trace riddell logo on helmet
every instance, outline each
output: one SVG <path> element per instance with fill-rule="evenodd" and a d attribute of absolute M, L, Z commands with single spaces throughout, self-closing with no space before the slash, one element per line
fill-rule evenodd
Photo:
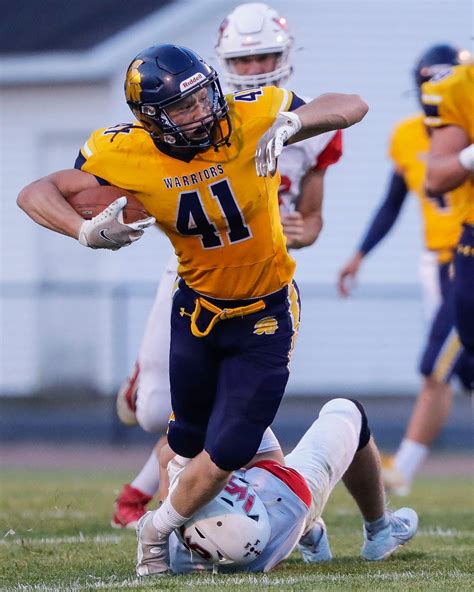
<path fill-rule="evenodd" d="M 183 91 L 187 90 L 191 88 L 203 80 L 205 80 L 205 76 L 201 73 L 199 72 L 185 80 L 180 83 L 180 90 Z"/>

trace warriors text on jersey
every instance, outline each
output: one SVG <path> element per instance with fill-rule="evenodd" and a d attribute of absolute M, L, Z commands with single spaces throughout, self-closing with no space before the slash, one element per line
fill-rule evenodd
<path fill-rule="evenodd" d="M 424 237 L 425 247 L 431 251 L 436 251 L 439 263 L 445 263 L 451 260 L 455 248 L 459 239 L 463 217 L 467 206 L 467 190 L 464 186 L 446 194 L 429 198 L 424 191 L 423 184 L 426 171 L 426 160 L 429 147 L 429 138 L 423 119 L 422 113 L 403 120 L 396 126 L 392 134 L 389 152 L 398 173 L 402 175 L 408 189 L 416 194 L 419 198 L 424 228 Z"/>
<path fill-rule="evenodd" d="M 293 93 L 274 87 L 238 92 L 227 97 L 233 129 L 230 146 L 198 153 L 189 163 L 170 157 L 157 149 L 150 135 L 139 125 L 96 130 L 81 150 L 82 159 L 79 165 L 82 170 L 134 194 L 143 204 L 172 242 L 179 261 L 178 273 L 190 287 L 203 294 L 222 299 L 244 299 L 258 297 L 275 292 L 291 282 L 295 264 L 287 252 L 279 215 L 277 194 L 280 176 L 261 178 L 256 175 L 254 158 L 257 141 L 272 124 L 278 112 L 290 109 Z"/>
<path fill-rule="evenodd" d="M 474 63 L 454 67 L 437 75 L 422 86 L 422 101 L 426 116 L 425 121 L 426 125 L 433 128 L 452 125 L 463 128 L 472 144 L 474 140 Z M 474 226 L 474 180 L 472 174 L 463 186 L 469 194 L 469 206 L 463 221 Z"/>

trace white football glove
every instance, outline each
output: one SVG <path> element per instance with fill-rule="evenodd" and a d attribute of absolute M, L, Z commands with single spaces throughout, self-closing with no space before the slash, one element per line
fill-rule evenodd
<path fill-rule="evenodd" d="M 282 151 L 284 144 L 301 129 L 302 125 L 301 121 L 297 114 L 293 112 L 280 112 L 273 124 L 258 141 L 255 158 L 257 175 L 263 177 L 269 175 L 274 177 L 277 167 L 277 160 Z"/>
<path fill-rule="evenodd" d="M 460 151 L 459 156 L 459 160 L 462 166 L 467 170 L 474 173 L 474 144 L 472 144 Z"/>
<path fill-rule="evenodd" d="M 105 249 L 117 250 L 134 242 L 142 236 L 145 228 L 152 226 L 155 222 L 155 217 L 149 217 L 130 224 L 124 224 L 123 217 L 123 210 L 127 203 L 127 198 L 123 196 L 114 201 L 100 213 L 91 219 L 84 221 L 80 228 L 78 239 L 80 243 L 84 246 L 96 249 L 104 248 Z"/>

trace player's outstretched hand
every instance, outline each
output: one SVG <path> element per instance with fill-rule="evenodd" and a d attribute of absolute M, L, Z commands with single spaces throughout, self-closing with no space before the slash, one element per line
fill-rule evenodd
<path fill-rule="evenodd" d="M 84 221 L 80 229 L 78 239 L 82 245 L 95 249 L 106 249 L 117 250 L 134 242 L 140 238 L 143 234 L 145 229 L 155 223 L 155 218 L 150 217 L 128 224 L 123 224 L 123 210 L 127 203 L 127 198 L 123 195 L 114 201 L 99 214 L 89 220 Z"/>
<path fill-rule="evenodd" d="M 350 295 L 355 285 L 355 282 L 363 257 L 361 253 L 357 253 L 339 272 L 338 277 L 338 291 L 340 296 L 346 297 Z"/>
<path fill-rule="evenodd" d="M 278 158 L 281 153 L 285 143 L 301 129 L 302 125 L 301 121 L 297 114 L 292 112 L 280 112 L 276 118 L 273 124 L 258 141 L 255 158 L 257 175 L 263 177 L 269 175 L 273 177 L 276 171 Z"/>

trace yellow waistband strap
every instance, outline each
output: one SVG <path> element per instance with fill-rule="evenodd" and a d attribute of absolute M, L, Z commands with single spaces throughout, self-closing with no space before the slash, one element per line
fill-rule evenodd
<path fill-rule="evenodd" d="M 265 309 L 266 305 L 264 301 L 260 300 L 249 305 L 233 308 L 226 308 L 222 309 L 208 301 L 202 297 L 198 297 L 195 301 L 195 308 L 191 316 L 191 332 L 196 337 L 204 337 L 208 335 L 216 324 L 220 321 L 236 317 L 238 316 L 243 317 Z M 210 312 L 214 313 L 214 315 L 207 327 L 204 331 L 200 331 L 197 325 L 197 321 L 203 307 Z"/>

